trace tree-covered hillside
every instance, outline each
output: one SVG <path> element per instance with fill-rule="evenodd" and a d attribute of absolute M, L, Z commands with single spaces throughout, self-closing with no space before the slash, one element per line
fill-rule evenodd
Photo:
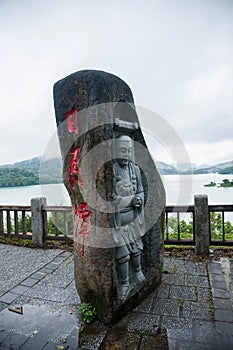
<path fill-rule="evenodd" d="M 39 184 L 39 178 L 38 174 L 34 174 L 34 173 L 23 169 L 13 168 L 0 168 L 0 187 L 8 187 L 23 186 L 34 185 Z"/>
<path fill-rule="evenodd" d="M 0 166 L 0 187 L 5 187 L 22 186 L 40 184 L 61 183 L 63 182 L 62 175 L 62 163 L 61 159 L 58 155 L 57 157 L 49 159 L 45 159 L 41 157 L 37 157 L 27 160 L 20 162 Z M 187 171 L 180 172 L 180 174 L 206 174 L 215 172 L 221 174 L 233 174 L 233 161 L 222 163 L 215 165 L 198 168 L 193 167 L 193 168 Z M 178 174 L 178 171 L 175 166 L 158 161 L 156 164 L 159 172 L 163 175 L 167 175 Z"/>
<path fill-rule="evenodd" d="M 24 186 L 40 184 L 62 183 L 62 165 L 61 160 L 59 157 L 51 159 L 45 161 L 39 157 L 37 157 L 32 159 L 3 166 L 0 167 L 0 187 L 7 187 Z"/>
<path fill-rule="evenodd" d="M 8 164 L 6 165 L 0 166 L 0 168 L 11 168 L 24 169 L 28 171 L 30 171 L 34 173 L 39 173 L 41 161 L 41 157 L 36 157 L 31 159 L 22 161 L 21 162 L 17 162 L 12 164 Z"/>
<path fill-rule="evenodd" d="M 233 174 L 233 166 L 229 167 L 228 167 L 219 171 L 219 174 Z"/>
<path fill-rule="evenodd" d="M 62 163 L 61 158 L 57 158 L 59 157 L 47 160 L 42 160 L 40 165 L 40 169 L 39 178 L 41 184 L 56 183 L 61 183 L 63 182 L 62 175 Z"/>

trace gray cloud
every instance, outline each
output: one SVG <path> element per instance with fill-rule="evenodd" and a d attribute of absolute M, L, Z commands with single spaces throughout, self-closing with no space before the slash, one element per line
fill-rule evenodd
<path fill-rule="evenodd" d="M 233 86 L 233 25 L 232 21 L 233 7 L 232 1 L 201 0 L 179 1 L 120 1 L 116 2 L 102 1 L 61 0 L 33 1 L 28 0 L 16 1 L 1 0 L 0 4 L 1 42 L 0 73 L 1 131 L 0 163 L 13 162 L 42 154 L 55 128 L 52 92 L 53 84 L 61 78 L 75 71 L 86 68 L 102 69 L 118 75 L 130 85 L 134 94 L 136 104 L 152 109 L 162 115 L 177 131 L 183 139 L 189 150 L 191 159 L 197 157 L 189 145 L 202 145 L 201 149 L 208 149 L 208 143 L 221 142 L 233 142 L 231 130 L 233 110 L 232 96 Z M 200 162 L 209 160 L 203 158 L 212 156 L 207 152 L 199 155 Z M 228 151 L 229 160 L 233 158 Z"/>

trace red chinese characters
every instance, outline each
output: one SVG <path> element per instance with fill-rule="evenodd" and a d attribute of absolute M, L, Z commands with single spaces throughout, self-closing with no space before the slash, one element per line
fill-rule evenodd
<path fill-rule="evenodd" d="M 81 221 L 81 227 L 79 233 L 82 237 L 82 248 L 81 257 L 84 258 L 84 250 L 85 238 L 88 234 L 87 226 L 88 226 L 87 220 L 92 214 L 92 212 L 91 211 L 86 209 L 87 207 L 87 203 L 81 203 L 81 209 L 78 208 L 76 204 L 75 207 L 75 213 Z"/>
<path fill-rule="evenodd" d="M 82 178 L 81 178 L 79 166 L 78 164 L 79 160 L 80 147 L 76 147 L 73 151 L 71 151 L 72 158 L 70 164 L 69 179 L 70 185 L 73 190 L 74 186 L 75 181 L 76 182 L 81 186 L 83 186 Z"/>
<path fill-rule="evenodd" d="M 68 130 L 70 133 L 74 132 L 74 133 L 78 134 L 78 112 L 76 108 L 75 108 L 71 110 L 73 111 L 68 112 L 66 116 Z"/>
<path fill-rule="evenodd" d="M 81 203 L 80 210 L 75 203 L 75 213 L 79 220 L 78 219 L 77 225 L 76 232 L 82 236 L 82 248 L 81 257 L 84 258 L 84 250 L 85 238 L 88 234 L 88 226 L 87 219 L 92 215 L 91 211 L 86 209 L 87 207 L 87 203 Z M 72 158 L 71 159 L 69 173 L 69 180 L 71 188 L 74 189 L 75 182 L 76 183 L 81 186 L 83 186 L 83 182 L 81 176 L 79 167 L 79 163 L 80 147 L 78 146 L 72 150 L 71 153 Z M 75 107 L 72 111 L 67 113 L 66 117 L 68 132 L 78 134 L 79 131 L 78 126 L 78 112 Z M 79 225 L 81 221 L 81 226 Z"/>

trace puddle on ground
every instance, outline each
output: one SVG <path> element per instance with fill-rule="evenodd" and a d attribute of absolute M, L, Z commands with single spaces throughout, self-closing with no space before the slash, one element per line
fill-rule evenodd
<path fill-rule="evenodd" d="M 78 319 L 76 315 L 69 314 L 68 312 L 60 312 L 51 309 L 46 306 L 35 306 L 28 304 L 22 306 L 21 305 L 4 309 L 0 313 L 0 327 L 2 331 L 11 332 L 15 333 L 22 334 L 29 336 L 35 335 L 39 333 L 43 333 L 47 334 L 48 341 L 56 341 L 60 339 L 64 339 L 68 337 L 73 330 L 79 328 L 79 323 Z"/>

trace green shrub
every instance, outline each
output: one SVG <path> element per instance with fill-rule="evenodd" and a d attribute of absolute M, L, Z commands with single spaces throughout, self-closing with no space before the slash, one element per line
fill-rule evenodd
<path fill-rule="evenodd" d="M 96 315 L 96 311 L 95 307 L 90 304 L 91 303 L 84 303 L 86 302 L 82 303 L 78 309 L 81 314 L 83 322 L 89 324 L 93 321 Z"/>

